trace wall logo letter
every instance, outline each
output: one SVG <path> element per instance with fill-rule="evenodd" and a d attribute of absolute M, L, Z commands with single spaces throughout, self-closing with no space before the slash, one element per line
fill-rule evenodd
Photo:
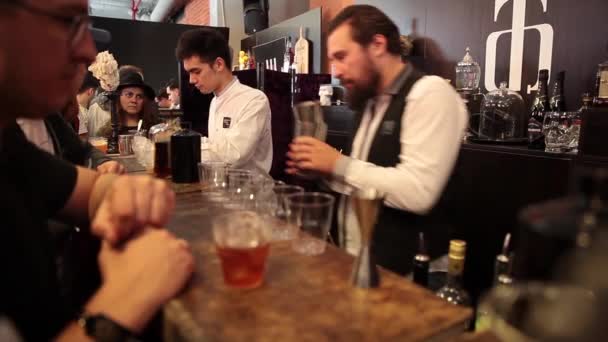
<path fill-rule="evenodd" d="M 513 90 L 518 91 L 522 89 L 522 77 L 524 46 L 524 39 L 525 31 L 530 30 L 537 30 L 540 34 L 540 52 L 538 65 L 539 69 L 551 69 L 553 45 L 554 31 L 551 25 L 547 24 L 542 24 L 531 26 L 525 26 L 525 17 L 527 0 L 495 0 L 494 22 L 497 22 L 499 13 L 502 7 L 509 1 L 513 1 L 513 11 L 512 26 L 510 30 L 499 31 L 491 33 L 487 38 L 486 49 L 485 87 L 489 91 L 497 89 L 495 77 L 496 69 L 497 41 L 501 35 L 511 33 L 510 65 L 509 88 Z M 538 89 L 538 81 L 534 86 L 526 85 L 527 93 Z M 543 6 L 543 12 L 547 12 L 547 4 L 548 0 L 540 0 Z"/>

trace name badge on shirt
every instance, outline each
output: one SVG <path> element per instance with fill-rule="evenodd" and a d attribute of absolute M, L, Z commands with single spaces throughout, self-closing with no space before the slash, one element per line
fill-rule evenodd
<path fill-rule="evenodd" d="M 230 128 L 231 122 L 231 118 L 229 117 L 223 117 L 223 128 Z"/>
<path fill-rule="evenodd" d="M 383 122 L 380 130 L 380 134 L 383 135 L 391 135 L 394 133 L 395 127 L 395 122 L 393 121 L 387 121 Z"/>

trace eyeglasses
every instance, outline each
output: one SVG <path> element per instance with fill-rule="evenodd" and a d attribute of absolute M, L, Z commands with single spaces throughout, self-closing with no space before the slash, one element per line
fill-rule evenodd
<path fill-rule="evenodd" d="M 144 99 L 144 95 L 142 94 L 137 94 L 133 92 L 124 92 L 120 94 L 122 95 L 120 96 L 125 96 L 126 98 L 131 99 L 135 96 L 136 99 L 138 100 L 142 100 Z"/>
<path fill-rule="evenodd" d="M 50 12 L 33 6 L 20 1 L 18 2 L 11 3 L 11 5 L 15 6 L 34 14 L 50 18 L 64 25 L 69 28 L 68 48 L 72 51 L 84 40 L 92 27 L 91 20 L 89 15 L 84 15 L 68 16 Z"/>

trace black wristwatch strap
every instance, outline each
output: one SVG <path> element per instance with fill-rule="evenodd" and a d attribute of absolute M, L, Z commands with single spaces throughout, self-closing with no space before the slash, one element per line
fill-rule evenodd
<path fill-rule="evenodd" d="M 136 342 L 140 341 L 136 336 L 127 329 L 112 320 L 103 314 L 96 314 L 92 315 L 82 314 L 78 320 L 78 324 L 84 329 L 87 336 L 93 338 L 98 342 L 122 341 L 127 342 Z"/>

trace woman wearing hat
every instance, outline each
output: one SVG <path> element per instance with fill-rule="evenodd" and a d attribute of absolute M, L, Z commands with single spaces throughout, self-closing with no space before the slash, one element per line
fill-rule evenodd
<path fill-rule="evenodd" d="M 142 129 L 148 129 L 155 124 L 158 123 L 157 108 L 154 101 L 155 97 L 155 93 L 153 89 L 144 82 L 140 74 L 131 72 L 121 76 L 119 85 L 116 90 L 118 94 L 117 109 L 118 116 L 119 134 L 126 134 L 130 130 L 136 130 L 139 120 L 143 120 Z M 112 131 L 111 124 L 111 120 L 97 131 L 98 136 L 110 137 Z"/>

